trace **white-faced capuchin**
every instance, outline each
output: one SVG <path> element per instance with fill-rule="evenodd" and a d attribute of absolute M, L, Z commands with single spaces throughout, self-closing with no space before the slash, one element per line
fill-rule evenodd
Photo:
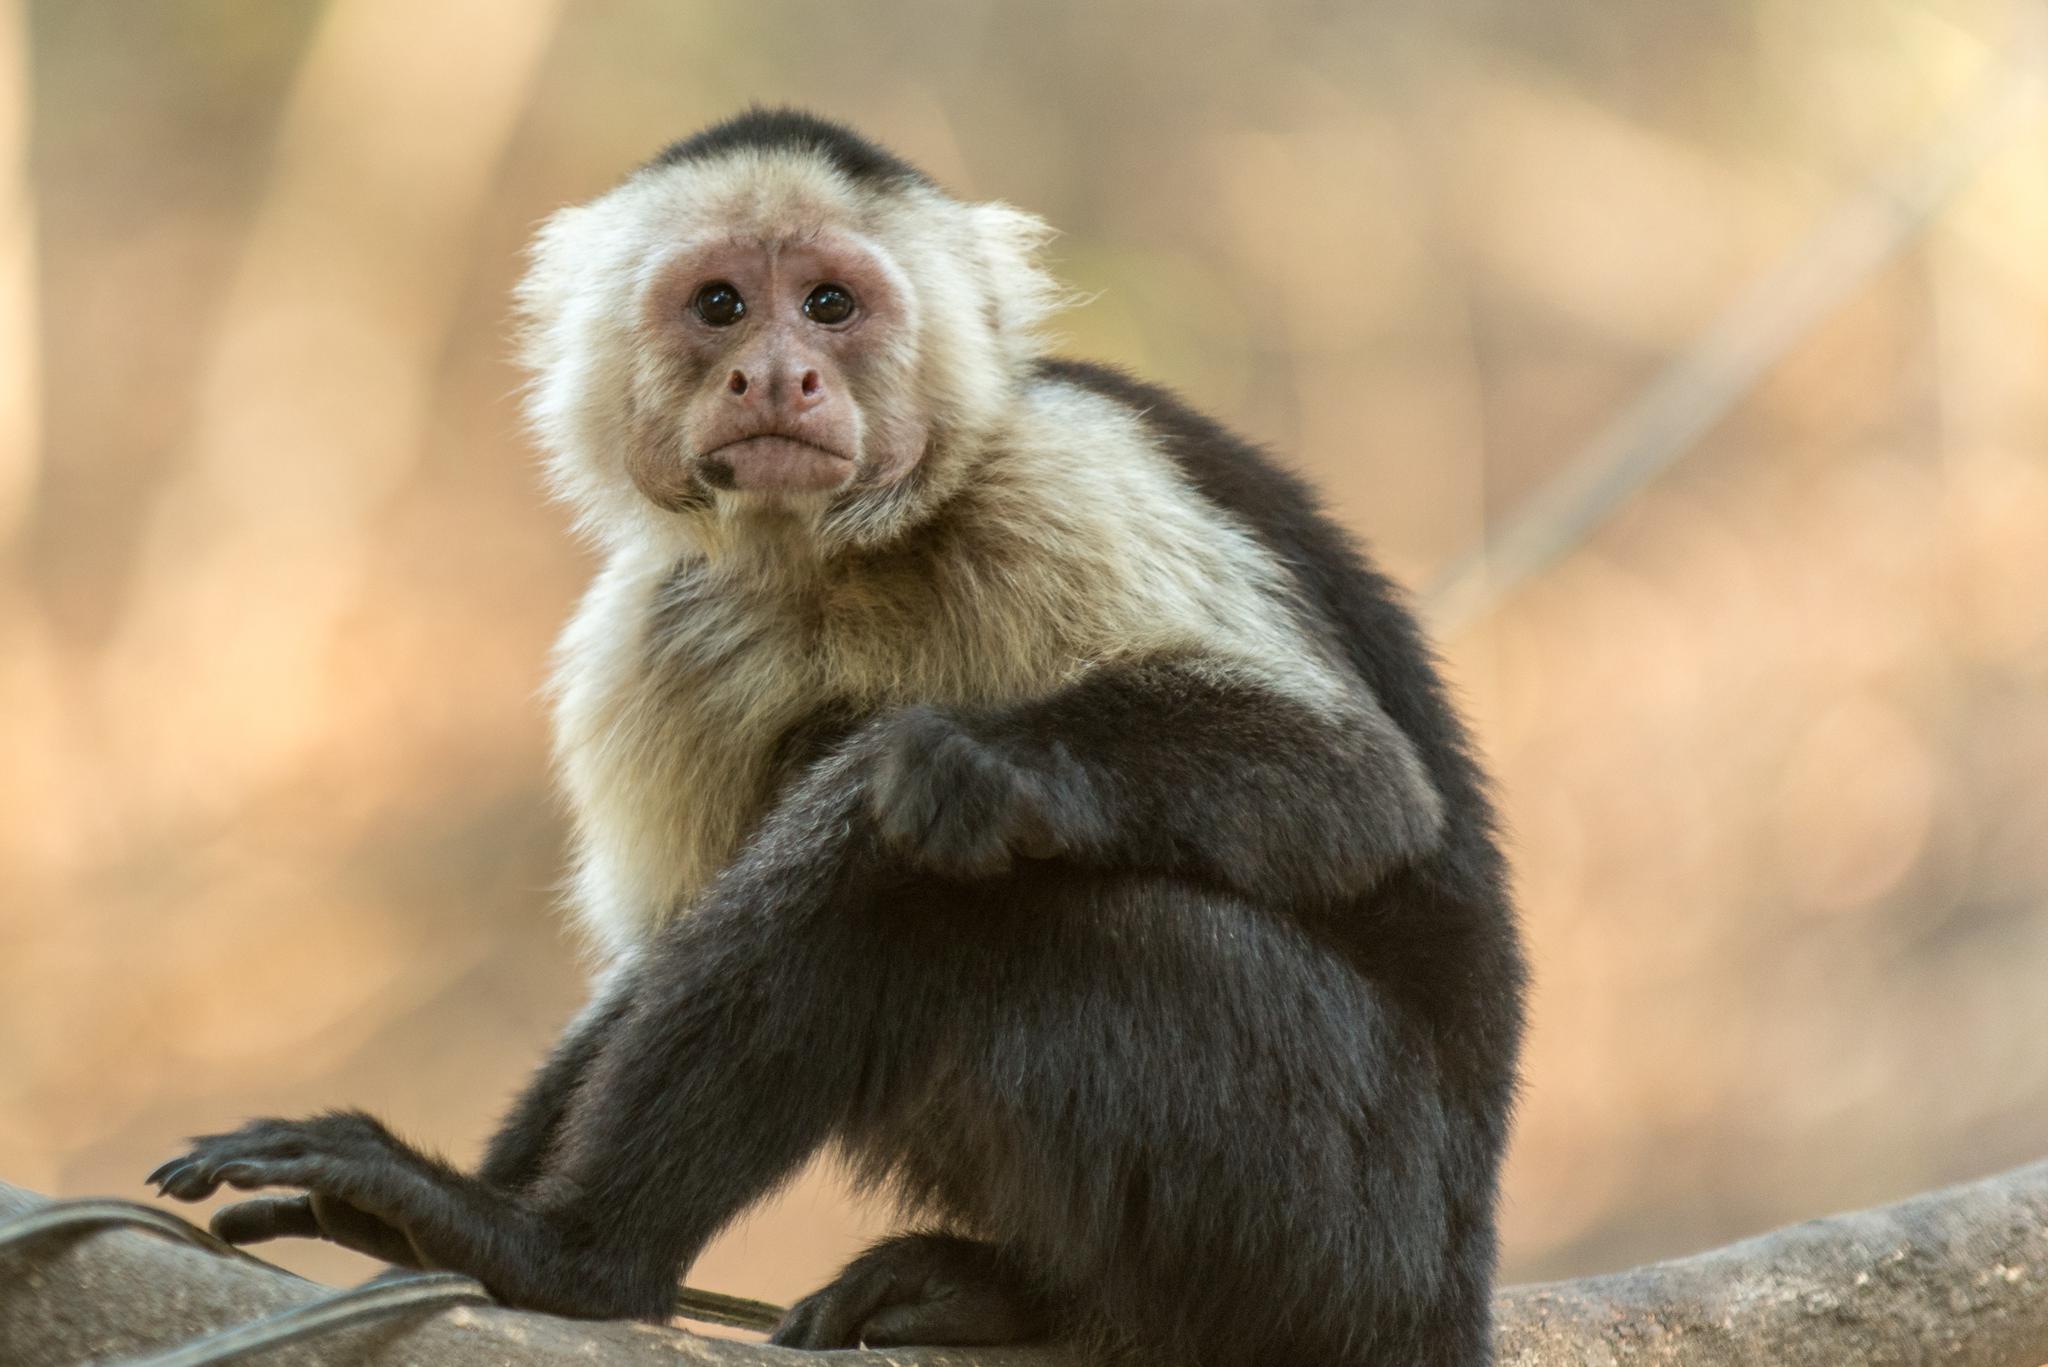
<path fill-rule="evenodd" d="M 555 686 L 557 762 L 575 819 L 574 908 L 601 958 L 592 996 L 470 1174 L 420 1152 L 359 1111 L 260 1122 L 199 1141 L 151 1177 L 171 1197 L 286 1187 L 220 1211 L 214 1228 L 233 1242 L 318 1235 L 402 1264 L 471 1273 L 507 1304 L 584 1317 L 668 1318 L 684 1271 L 725 1225 L 828 1145 L 917 1220 L 790 1311 L 774 1341 L 809 1348 L 1066 1340 L 1106 1361 L 1163 1364 L 1486 1364 L 1497 1180 L 1513 1099 L 1525 972 L 1483 780 L 1410 613 L 1295 477 L 1173 395 L 1105 367 L 1043 356 L 1039 327 L 1062 297 L 1037 260 L 1046 227 L 1009 206 L 956 201 L 911 165 L 838 125 L 795 111 L 754 110 L 675 144 L 604 196 L 547 222 L 522 289 L 533 427 L 603 567 L 561 639 Z"/>

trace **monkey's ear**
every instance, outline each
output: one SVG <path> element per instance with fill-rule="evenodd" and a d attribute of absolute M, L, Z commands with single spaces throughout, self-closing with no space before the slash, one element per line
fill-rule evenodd
<path fill-rule="evenodd" d="M 991 312 L 1005 340 L 1031 346 L 1037 329 L 1049 315 L 1073 301 L 1041 264 L 1041 252 L 1056 233 L 1043 219 L 1005 204 L 992 202 L 970 205 L 970 219 L 985 271 Z"/>

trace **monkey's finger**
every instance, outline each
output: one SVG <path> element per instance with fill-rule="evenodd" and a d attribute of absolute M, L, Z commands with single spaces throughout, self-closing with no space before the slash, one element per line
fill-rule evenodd
<path fill-rule="evenodd" d="M 311 1197 L 303 1196 L 260 1198 L 236 1203 L 216 1211 L 210 1222 L 210 1228 L 217 1237 L 236 1245 L 261 1242 L 282 1237 L 320 1237 L 323 1232 L 314 1212 Z"/>
<path fill-rule="evenodd" d="M 169 1170 L 157 1182 L 161 1194 L 188 1201 L 202 1200 L 211 1195 L 219 1186 L 218 1178 L 210 1172 L 205 1164 L 195 1159 L 186 1159 L 169 1166 Z"/>
<path fill-rule="evenodd" d="M 192 1163 L 191 1155 L 187 1154 L 167 1160 L 149 1173 L 144 1180 L 149 1185 L 157 1187 L 161 1192 L 177 1172 Z"/>
<path fill-rule="evenodd" d="M 1062 843 L 1050 812 L 1049 803 L 1040 795 L 1020 792 L 1013 801 L 1009 818 L 1011 847 L 1018 854 L 1028 859 L 1051 859 L 1063 853 Z"/>

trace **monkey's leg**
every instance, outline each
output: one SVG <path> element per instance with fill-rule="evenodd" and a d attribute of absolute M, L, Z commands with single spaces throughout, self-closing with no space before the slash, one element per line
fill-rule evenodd
<path fill-rule="evenodd" d="M 1426 1350 L 1430 1329 L 1485 1310 L 1478 1217 L 1490 1202 L 1490 1163 L 1472 1154 L 1462 1088 L 1449 1074 L 1428 1008 L 1386 992 L 1292 922 L 1229 895 L 1166 878 L 1101 879 L 1055 869 L 994 888 L 978 908 L 977 936 L 999 936 L 1001 993 L 982 993 L 983 1021 L 955 1042 L 961 1060 L 928 1110 L 927 1132 L 903 1132 L 943 1201 L 1034 1258 L 1033 1274 L 1062 1295 L 1061 1320 L 1149 1350 L 1148 1361 L 1226 1366 L 1467 1363 Z"/>
<path fill-rule="evenodd" d="M 1050 1322 L 1041 1296 L 1015 1265 L 991 1244 L 934 1232 L 899 1235 L 879 1243 L 848 1264 L 831 1283 L 793 1306 L 770 1338 L 772 1344 L 808 1349 L 934 1345 L 972 1346 L 1030 1342 L 1046 1337 Z"/>
<path fill-rule="evenodd" d="M 524 1190 L 502 1190 L 411 1149 L 361 1113 L 254 1122 L 230 1134 L 205 1137 L 154 1175 L 167 1195 L 196 1201 L 224 1184 L 245 1189 L 280 1186 L 301 1188 L 316 1208 L 338 1202 L 400 1233 L 411 1263 L 468 1273 L 509 1304 L 573 1315 L 665 1319 L 672 1310 L 679 1271 L 728 1218 L 776 1183 L 823 1141 L 860 1062 L 845 1057 L 869 1029 L 833 1003 L 835 971 L 803 949 L 781 950 L 766 925 L 741 926 L 700 912 L 676 926 L 681 941 L 667 951 L 570 1096 L 547 1165 Z M 809 1008 L 822 1003 L 837 1020 L 820 1020 Z"/>

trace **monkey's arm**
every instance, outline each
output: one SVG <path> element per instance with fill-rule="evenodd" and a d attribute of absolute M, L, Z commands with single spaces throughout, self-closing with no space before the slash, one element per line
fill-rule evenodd
<path fill-rule="evenodd" d="M 577 1086 L 630 1006 L 630 964 L 611 971 L 597 986 L 590 1002 L 567 1027 L 551 1052 L 515 1102 L 489 1144 L 477 1174 L 485 1182 L 505 1189 L 521 1189 L 541 1174 Z"/>
<path fill-rule="evenodd" d="M 629 1004 L 623 973 L 614 971 L 598 984 L 590 1004 L 574 1019 L 514 1105 L 490 1143 L 475 1180 L 485 1187 L 514 1192 L 540 1176 L 578 1085 Z M 236 1245 L 289 1237 L 323 1237 L 373 1257 L 405 1267 L 436 1266 L 405 1230 L 333 1193 L 316 1192 L 294 1196 L 254 1198 L 220 1209 L 211 1220 L 215 1233 Z M 398 1143 L 366 1117 L 326 1117 L 330 1131 L 383 1135 L 371 1144 Z"/>
<path fill-rule="evenodd" d="M 903 1010 L 881 1011 L 885 982 L 845 971 L 874 927 L 860 924 L 878 862 L 871 829 L 854 818 L 858 792 L 845 760 L 823 766 L 768 821 L 745 856 L 723 874 L 699 905 L 663 929 L 617 986 L 616 1010 L 598 1010 L 539 1073 L 492 1152 L 496 1181 L 464 1174 L 401 1141 L 368 1115 L 346 1111 L 297 1120 L 258 1120 L 227 1134 L 206 1136 L 151 1175 L 168 1196 L 201 1200 L 219 1188 L 299 1187 L 305 1197 L 264 1198 L 223 1210 L 223 1234 L 240 1243 L 252 1237 L 240 1210 L 313 1212 L 252 1236 L 321 1235 L 354 1245 L 363 1222 L 386 1232 L 369 1251 L 421 1265 L 467 1272 L 510 1304 L 574 1315 L 667 1318 L 681 1272 L 720 1226 L 783 1178 L 822 1143 L 856 1096 L 867 1053 L 916 1028 L 917 993 Z M 318 1215 L 344 1211 L 346 1224 L 328 1225 Z"/>
<path fill-rule="evenodd" d="M 1051 695 L 1005 708 L 965 709 L 912 708 L 881 725 L 871 801 L 884 838 L 933 871 L 963 879 L 1001 871 L 1015 854 L 1175 872 L 1222 884 L 1263 902 L 1329 904 L 1367 889 L 1391 868 L 1432 849 L 1442 829 L 1442 804 L 1414 745 L 1364 690 L 1340 711 L 1328 712 L 1208 660 L 1171 658 L 1104 664 Z"/>

